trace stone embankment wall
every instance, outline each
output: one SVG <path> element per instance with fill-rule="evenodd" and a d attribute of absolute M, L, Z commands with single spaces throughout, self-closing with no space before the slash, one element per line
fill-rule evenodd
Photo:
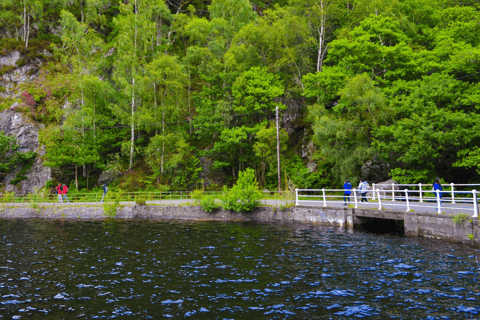
<path fill-rule="evenodd" d="M 295 207 L 282 210 L 272 207 L 262 207 L 251 213 L 238 213 L 230 211 L 221 210 L 211 213 L 206 212 L 197 206 L 143 206 L 135 205 L 118 208 L 115 219 L 150 220 L 209 220 L 232 221 L 252 221 L 282 223 L 308 223 L 332 226 L 351 228 L 367 219 L 371 222 L 377 219 L 403 221 L 406 236 L 419 236 L 469 244 L 469 245 L 480 246 L 480 231 L 479 220 L 469 219 L 460 224 L 455 223 L 451 216 L 430 213 L 398 212 L 383 210 L 375 210 L 326 207 L 322 208 L 308 207 Z M 28 207 L 0 207 L 0 219 L 34 219 L 38 218 L 49 219 L 93 220 L 109 219 L 105 214 L 102 206 L 57 206 L 33 209 Z"/>

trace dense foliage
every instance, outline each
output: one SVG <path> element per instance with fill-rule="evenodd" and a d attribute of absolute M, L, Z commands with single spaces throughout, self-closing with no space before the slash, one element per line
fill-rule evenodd
<path fill-rule="evenodd" d="M 480 18 L 478 2 L 471 0 L 251 0 L 192 0 L 188 1 L 138 0 L 0 0 L 1 55 L 13 50 L 21 50 L 26 59 L 34 59 L 46 41 L 54 55 L 43 65 L 38 79 L 22 85 L 17 101 L 21 102 L 21 110 L 45 125 L 40 138 L 46 148 L 45 163 L 71 177 L 78 175 L 77 188 L 88 188 L 88 177 L 106 169 L 124 172 L 123 183 L 130 188 L 194 189 L 201 186 L 202 159 L 209 158 L 217 169 L 224 171 L 231 186 L 247 167 L 254 168 L 256 180 L 265 188 L 275 189 L 277 182 L 275 108 L 279 106 L 281 116 L 282 188 L 338 187 L 346 177 L 355 183 L 362 174 L 374 183 L 390 176 L 401 182 L 425 182 L 438 176 L 449 182 L 478 181 L 480 170 L 480 90 Z M 303 153 L 311 139 L 316 143 L 308 160 L 317 164 L 308 168 Z M 374 169 L 387 168 L 387 177 Z"/>

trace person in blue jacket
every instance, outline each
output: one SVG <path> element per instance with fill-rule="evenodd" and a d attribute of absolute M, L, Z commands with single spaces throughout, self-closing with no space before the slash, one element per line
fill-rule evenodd
<path fill-rule="evenodd" d="M 437 190 L 439 191 L 439 195 L 440 203 L 442 202 L 443 192 L 443 188 L 441 184 L 440 178 L 436 178 L 434 181 L 432 190 L 434 191 L 435 197 L 436 199 L 437 195 Z"/>
<path fill-rule="evenodd" d="M 106 183 L 102 186 L 103 191 L 104 191 L 103 193 L 101 202 L 103 203 L 104 201 L 105 195 L 106 195 L 108 191 L 108 187 Z"/>
<path fill-rule="evenodd" d="M 349 204 L 350 202 L 350 197 L 352 186 L 348 179 L 344 182 L 343 188 L 344 190 L 344 205 L 347 205 L 347 200 Z"/>

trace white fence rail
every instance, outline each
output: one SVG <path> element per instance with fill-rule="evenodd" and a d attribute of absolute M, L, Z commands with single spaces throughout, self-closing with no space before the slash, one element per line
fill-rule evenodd
<path fill-rule="evenodd" d="M 361 201 L 367 201 L 369 208 L 387 209 L 423 211 L 427 212 L 433 210 L 438 214 L 442 213 L 442 210 L 454 208 L 457 212 L 470 213 L 474 219 L 478 217 L 477 190 L 463 191 L 455 190 L 453 183 L 450 190 L 439 191 L 427 190 L 420 185 L 404 185 L 394 184 L 392 189 L 381 189 L 372 184 L 372 189 L 369 189 L 367 193 L 363 195 L 356 189 L 347 190 L 343 189 L 296 189 L 295 196 L 295 203 L 297 206 L 302 205 L 327 206 L 340 205 L 352 205 L 356 208 L 362 205 Z M 400 191 L 399 187 L 418 187 L 418 191 L 406 188 Z M 344 191 L 350 191 L 351 195 L 344 195 Z"/>

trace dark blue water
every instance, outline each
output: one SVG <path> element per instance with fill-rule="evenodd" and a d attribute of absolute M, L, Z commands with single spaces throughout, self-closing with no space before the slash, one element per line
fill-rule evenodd
<path fill-rule="evenodd" d="M 284 226 L 245 223 L 121 221 L 87 222 L 31 221 L 0 221 L 0 319 L 111 319 L 115 318 L 144 319 L 174 318 L 179 319 L 324 319 L 333 318 L 452 319 L 480 317 L 479 252 L 471 248 L 437 241 L 346 231 L 341 229 L 304 225 Z"/>

